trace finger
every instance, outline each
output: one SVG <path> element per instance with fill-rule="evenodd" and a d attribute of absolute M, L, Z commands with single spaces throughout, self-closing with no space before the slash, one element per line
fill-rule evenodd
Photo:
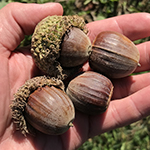
<path fill-rule="evenodd" d="M 146 43 L 142 43 L 138 45 L 137 46 L 137 47 L 140 53 L 140 62 L 139 62 L 141 66 L 137 67 L 138 68 L 134 71 L 137 72 L 141 72 L 150 70 L 150 64 L 149 66 L 150 62 L 150 42 L 144 42 Z"/>
<path fill-rule="evenodd" d="M 149 115 L 150 113 L 150 99 L 149 101 L 150 93 L 150 86 L 144 88 L 138 92 L 128 97 L 121 100 L 111 101 L 110 105 L 105 113 L 99 116 L 91 116 L 90 120 L 90 124 L 91 128 L 89 135 L 91 137 L 105 132 L 113 129 L 127 125 L 139 120 Z"/>
<path fill-rule="evenodd" d="M 120 79 L 116 79 L 112 81 L 114 86 L 114 90 L 112 99 L 120 99 L 130 95 L 150 85 L 150 73 L 144 73 L 146 74 L 142 74 L 131 76 L 124 78 Z"/>
<path fill-rule="evenodd" d="M 139 60 L 140 66 L 138 66 L 134 72 L 137 73 L 141 72 L 148 71 L 150 70 L 150 64 L 149 66 L 150 62 L 150 41 L 146 42 L 136 45 L 138 50 L 140 54 L 140 62 Z M 83 67 L 83 68 L 85 71 L 90 70 L 89 64 L 87 62 Z"/>
<path fill-rule="evenodd" d="M 89 36 L 91 40 L 92 42 L 97 35 L 97 34 L 103 31 L 105 31 L 107 30 L 119 32 L 123 34 L 133 41 L 139 39 L 150 36 L 150 32 L 149 28 L 150 24 L 150 14 L 146 13 L 133 13 L 135 14 L 120 15 L 122 16 L 113 17 L 108 19 L 92 22 L 88 24 L 87 25 L 87 26 L 89 30 Z"/>
<path fill-rule="evenodd" d="M 140 54 L 140 60 L 139 62 L 140 66 L 137 66 L 136 70 L 133 72 L 138 73 L 146 71 L 149 71 L 150 69 L 150 41 L 149 41 L 147 42 L 146 42 L 136 45 L 138 50 Z M 84 71 L 90 70 L 89 64 L 87 62 L 83 67 Z"/>
<path fill-rule="evenodd" d="M 6 49 L 13 50 L 14 50 L 23 39 L 24 38 L 24 34 L 28 34 L 26 35 L 32 34 L 33 31 L 37 23 L 47 16 L 50 15 L 62 15 L 63 11 L 62 7 L 60 4 L 56 3 L 35 4 L 29 4 L 15 3 L 11 3 L 7 5 L 7 6 L 0 10 L 0 34 L 4 36 L 0 36 L 0 47 L 1 51 L 0 52 L 2 53 L 6 51 Z"/>
<path fill-rule="evenodd" d="M 116 79 L 111 79 L 114 86 L 114 90 L 113 94 L 112 99 L 118 99 L 123 98 L 132 94 L 145 87 L 150 85 L 150 73 L 141 73 L 143 74 L 139 74 L 130 76 L 124 78 Z M 83 70 L 86 71 L 91 70 L 88 63 L 87 63 L 83 66 Z M 148 62 L 147 68 L 149 67 L 149 63 Z M 143 68 L 145 68 L 144 66 Z M 145 60 L 146 62 L 146 59 Z"/>

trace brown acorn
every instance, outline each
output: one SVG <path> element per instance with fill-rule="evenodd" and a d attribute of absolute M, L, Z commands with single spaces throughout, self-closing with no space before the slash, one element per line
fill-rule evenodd
<path fill-rule="evenodd" d="M 62 82 L 62 81 L 53 78 L 49 78 L 41 76 L 42 77 L 36 77 L 29 80 L 21 87 L 19 88 L 18 92 L 14 95 L 14 99 L 11 105 L 12 115 L 13 120 L 16 125 L 16 129 L 18 129 L 26 136 L 27 133 L 31 133 L 30 130 L 31 127 L 42 132 L 43 133 L 53 135 L 57 135 L 61 134 L 65 132 L 73 125 L 72 123 L 74 119 L 75 115 L 74 107 L 73 104 L 70 99 L 63 90 L 64 90 L 64 86 Z"/>
<path fill-rule="evenodd" d="M 100 33 L 99 33 L 95 39 L 92 46 L 92 52 L 90 56 L 89 61 L 90 66 L 93 70 L 103 74 L 108 77 L 111 78 L 120 78 L 125 77 L 129 75 L 134 72 L 134 71 L 137 67 L 139 65 L 139 61 L 140 57 L 138 49 L 136 47 L 133 42 L 123 35 L 119 33 L 111 31 L 105 31 Z"/>
<path fill-rule="evenodd" d="M 45 18 L 40 22 L 38 24 L 36 27 L 32 37 L 31 50 L 32 55 L 35 62 L 39 69 L 41 70 L 52 77 L 54 77 L 64 80 L 67 76 L 65 70 L 65 68 L 77 67 L 84 64 L 88 59 L 91 52 L 91 43 L 87 35 L 88 31 L 85 25 L 84 19 L 83 18 L 76 15 L 74 16 L 49 16 Z"/>
<path fill-rule="evenodd" d="M 91 44 L 90 40 L 85 33 L 78 28 L 72 27 L 69 32 L 65 34 L 64 38 L 63 39 L 63 43 L 62 41 L 61 47 L 60 56 L 58 60 L 60 63 L 62 67 L 75 67 L 84 64 L 88 59 L 91 52 Z"/>
<path fill-rule="evenodd" d="M 92 71 L 88 71 L 84 73 L 71 80 L 67 88 L 66 92 L 74 104 L 75 108 L 80 111 L 91 115 L 100 114 L 104 112 L 108 107 L 112 96 L 113 90 L 113 86 L 110 80 L 106 77 L 98 73 Z"/>

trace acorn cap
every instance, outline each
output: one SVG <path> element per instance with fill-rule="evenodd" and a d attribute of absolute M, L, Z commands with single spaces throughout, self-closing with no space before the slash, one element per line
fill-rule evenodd
<path fill-rule="evenodd" d="M 49 86 L 53 86 L 59 88 L 64 91 L 64 85 L 62 81 L 54 78 L 50 78 L 45 76 L 38 76 L 40 77 L 35 77 L 31 79 L 26 81 L 24 85 L 19 88 L 17 92 L 14 96 L 14 100 L 13 100 L 11 105 L 10 106 L 10 107 L 12 111 L 12 117 L 14 121 L 15 125 L 16 123 L 16 128 L 17 130 L 21 130 L 22 134 L 24 134 L 26 137 L 26 133 L 30 133 L 33 131 L 29 131 L 32 127 L 27 123 L 24 117 L 24 114 L 25 108 L 27 104 L 28 99 L 31 94 L 32 93 L 36 90 L 41 87 Z"/>
<path fill-rule="evenodd" d="M 60 55 L 60 49 L 64 34 L 71 28 L 74 27 L 80 28 L 83 32 L 87 34 L 88 30 L 86 29 L 84 19 L 81 17 L 74 15 L 76 16 L 49 16 L 42 20 L 36 27 L 32 37 L 31 50 L 32 55 L 35 62 L 39 69 L 51 76 L 61 79 L 64 79 L 65 77 L 65 73 L 64 75 L 63 70 L 58 60 L 58 59 Z"/>

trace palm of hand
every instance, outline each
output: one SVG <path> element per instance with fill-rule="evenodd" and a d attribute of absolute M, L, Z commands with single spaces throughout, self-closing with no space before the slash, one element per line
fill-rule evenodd
<path fill-rule="evenodd" d="M 20 86 L 27 80 L 38 73 L 39 73 L 37 68 L 35 66 L 32 57 L 26 53 L 26 54 L 21 53 L 26 49 L 20 49 L 22 52 L 12 52 L 10 57 L 9 58 L 9 59 L 4 60 L 6 65 L 7 66 L 3 66 L 3 68 L 12 68 L 7 70 L 3 70 L 4 74 L 8 76 L 5 81 L 2 81 L 7 85 L 11 85 L 4 90 L 4 87 L 2 93 L 5 93 L 3 96 L 8 98 L 1 98 L 6 100 L 7 102 L 7 106 L 2 106 L 6 108 L 7 108 L 6 115 L 7 117 L 2 116 L 4 121 L 2 122 L 5 124 L 2 124 L 3 128 L 1 128 L 2 138 L 2 143 L 0 146 L 3 149 L 11 149 L 12 147 L 18 149 L 31 149 L 29 150 L 36 149 L 50 149 L 48 148 L 57 149 L 71 149 L 71 147 L 75 147 L 79 145 L 88 138 L 89 123 L 88 120 L 89 120 L 88 116 L 78 112 L 76 114 L 77 118 L 79 118 L 74 121 L 74 127 L 69 129 L 65 134 L 58 136 L 54 136 L 46 135 L 41 133 L 37 133 L 35 138 L 29 135 L 28 135 L 26 139 L 24 137 L 21 133 L 20 131 L 16 131 L 11 119 L 11 115 L 8 109 L 10 103 L 10 99 L 12 99 L 13 95 Z M 4 92 L 7 89 L 9 96 Z M 8 91 L 9 88 L 11 90 Z M 5 133 L 2 132 L 5 131 Z"/>
<path fill-rule="evenodd" d="M 24 82 L 32 77 L 40 74 L 39 70 L 35 66 L 31 56 L 30 57 L 29 48 L 23 48 L 18 51 L 13 51 L 15 47 L 19 44 L 23 37 L 23 31 L 25 35 L 26 34 L 31 34 L 36 24 L 43 18 L 49 14 L 49 7 L 52 9 L 54 14 L 61 13 L 63 12 L 58 8 L 57 12 L 55 11 L 56 5 L 49 4 L 48 8 L 47 5 L 41 14 L 40 13 L 38 18 L 33 19 L 29 24 L 25 24 L 29 20 L 32 15 L 26 16 L 24 13 L 25 18 L 20 21 L 21 15 L 17 15 L 19 16 L 14 19 L 18 20 L 18 24 L 14 25 L 13 32 L 10 37 L 10 32 L 6 34 L 9 28 L 8 22 L 6 21 L 8 28 L 2 31 L 1 35 L 4 35 L 3 39 L 0 38 L 0 45 L 1 49 L 0 62 L 1 60 L 0 68 L 1 72 L 0 77 L 1 84 L 0 89 L 0 98 L 1 102 L 0 117 L 0 136 L 1 138 L 0 149 L 12 149 L 12 147 L 15 149 L 28 149 L 32 150 L 37 149 L 37 150 L 44 149 L 74 149 L 83 143 L 87 138 L 107 131 L 114 128 L 128 124 L 137 120 L 149 114 L 149 100 L 145 98 L 145 102 L 143 105 L 143 101 L 142 97 L 147 93 L 147 98 L 149 93 L 146 92 L 150 90 L 149 83 L 146 79 L 148 80 L 149 74 L 137 76 L 138 77 L 130 77 L 118 80 L 113 81 L 115 87 L 113 99 L 117 98 L 121 98 L 131 94 L 134 94 L 125 98 L 120 101 L 112 101 L 108 110 L 104 114 L 96 116 L 88 116 L 79 112 L 76 112 L 76 118 L 74 122 L 74 127 L 69 129 L 67 132 L 62 135 L 58 136 L 52 136 L 39 133 L 34 137 L 28 135 L 27 138 L 24 138 L 19 131 L 15 131 L 15 129 L 11 119 L 11 115 L 9 107 L 11 101 L 9 100 L 13 99 L 13 95 L 17 90 Z M 101 28 L 103 23 L 110 24 L 109 22 L 114 23 L 112 26 L 112 30 L 120 31 L 120 27 L 123 32 L 123 27 L 119 26 L 119 22 L 129 17 L 125 17 L 120 17 L 120 21 L 115 18 L 101 22 Z M 94 26 L 98 26 L 99 22 L 95 23 L 88 24 L 88 26 L 93 32 L 89 35 L 92 41 L 95 36 L 96 36 L 97 30 L 101 31 L 109 29 L 106 25 L 104 29 L 96 29 Z M 26 9 L 29 14 L 35 13 L 39 10 L 41 10 L 41 6 L 36 6 L 35 10 L 35 5 L 23 6 L 22 4 L 22 8 Z M 150 35 L 148 31 L 149 26 L 141 28 L 142 25 L 139 25 L 139 31 L 135 31 L 138 36 L 138 32 L 144 32 L 142 35 L 136 37 L 141 39 L 145 32 L 146 36 Z M 141 70 L 145 70 L 149 69 L 146 63 L 150 60 L 141 60 L 140 64 L 145 66 Z M 126 33 L 134 40 L 136 35 L 132 36 L 131 31 L 126 29 Z M 4 16 L 8 14 L 4 8 L 0 15 L 6 17 Z M 149 17 L 148 15 L 141 14 L 140 20 L 141 18 L 144 22 L 146 16 Z M 140 17 L 136 15 L 131 16 L 131 21 L 134 17 L 135 20 Z M 14 18 L 12 16 L 7 20 L 12 23 Z M 142 49 L 145 45 L 141 45 L 138 49 Z M 145 48 L 145 53 L 149 54 L 148 53 L 148 49 Z M 19 8 L 21 4 L 17 4 L 16 7 Z M 142 82 L 144 84 L 141 84 L 141 79 L 144 75 Z M 13 7 L 11 4 L 7 7 Z M 150 24 L 150 21 L 147 21 L 147 24 Z M 3 24 L 3 19 L 0 24 Z M 4 15 L 3 13 L 7 13 Z M 142 52 L 141 55 L 143 57 Z"/>
<path fill-rule="evenodd" d="M 1 92 L 6 94 L 3 94 L 2 100 L 5 100 L 4 104 L 0 107 L 4 107 L 0 110 L 5 112 L 6 117 L 4 119 L 4 116 L 0 116 L 3 117 L 3 121 L 1 123 L 1 129 L 2 141 L 3 141 L 0 147 L 3 149 L 10 149 L 13 147 L 17 149 L 43 149 L 43 146 L 46 150 L 50 147 L 56 149 L 67 149 L 72 145 L 68 145 L 68 143 L 74 143 L 73 141 L 69 141 L 70 137 L 74 137 L 71 139 L 75 139 L 79 140 L 76 131 L 76 126 L 68 131 L 68 132 L 61 136 L 51 136 L 40 133 L 37 133 L 36 137 L 31 137 L 33 136 L 28 135 L 26 139 L 21 134 L 19 131 L 15 131 L 15 128 L 12 122 L 11 117 L 10 110 L 9 112 L 10 99 L 12 100 L 13 96 L 13 92 L 14 94 L 18 88 L 27 80 L 39 73 L 37 68 L 35 66 L 31 56 L 27 53 L 21 53 L 24 51 L 27 52 L 28 50 L 24 48 L 25 49 L 20 49 L 21 52 L 12 52 L 9 57 L 10 58 L 6 59 L 2 57 L 1 60 L 3 60 L 3 70 L 1 74 L 2 75 L 6 74 L 5 77 L 6 77 L 4 82 L 4 77 L 1 81 L 1 84 L 3 81 L 6 85 L 10 85 L 6 87 L 7 88 L 2 87 Z M 84 134 L 88 131 L 88 125 L 85 129 L 84 127 L 82 131 L 84 136 Z M 84 117 L 84 124 L 86 127 L 85 123 L 87 123 L 88 118 Z M 81 117 L 85 116 L 81 114 Z M 87 139 L 87 137 L 84 138 Z M 5 109 L 4 111 L 3 108 Z M 5 133 L 2 132 L 4 131 Z"/>
<path fill-rule="evenodd" d="M 16 46 L 20 42 L 22 38 L 12 37 L 11 38 L 15 38 L 14 40 L 6 41 L 6 45 L 4 40 L 1 40 L 1 53 L 0 58 L 1 62 L 0 66 L 1 70 L 1 85 L 0 89 L 1 95 L 1 102 L 0 117 L 1 119 L 0 126 L 1 124 L 0 133 L 1 140 L 0 149 L 12 149 L 12 147 L 15 149 L 31 149 L 29 150 L 36 149 L 49 149 L 50 147 L 56 149 L 70 149 L 71 147 L 75 147 L 83 142 L 81 141 L 80 137 L 76 131 L 78 127 L 81 123 L 79 124 L 78 122 L 83 122 L 79 120 L 74 121 L 79 125 L 78 126 L 74 125 L 75 127 L 71 129 L 66 133 L 61 136 L 54 136 L 46 135 L 41 133 L 37 133 L 36 137 L 33 137 L 29 135 L 28 135 L 26 139 L 19 131 L 15 131 L 15 128 L 13 122 L 12 124 L 11 114 L 9 106 L 13 97 L 13 95 L 21 85 L 23 85 L 25 81 L 33 77 L 33 76 L 40 75 L 40 72 L 36 67 L 31 56 L 29 51 L 30 47 L 20 48 L 14 51 L 15 44 Z M 85 140 L 87 139 L 87 135 L 86 133 L 88 130 L 88 126 L 87 128 L 82 128 L 85 129 L 80 131 L 81 133 L 82 131 Z M 87 119 L 88 121 L 87 117 L 85 117 L 82 126 L 86 123 L 88 124 Z M 13 29 L 12 30 L 14 34 L 13 37 L 15 34 L 16 30 L 19 30 L 18 27 L 15 27 L 15 30 Z M 5 33 L 8 29 L 3 31 L 3 35 L 6 36 L 10 36 L 5 34 Z M 79 113 L 79 117 L 80 115 L 83 119 L 83 115 Z M 6 9 L 3 9 L 3 13 L 5 13 Z M 13 43 L 11 45 L 7 44 L 9 42 Z M 76 139 L 77 143 L 72 141 Z M 47 14 L 44 15 L 48 15 L 48 7 L 47 9 Z M 9 7 L 13 7 L 11 4 L 10 6 L 6 6 Z M 9 37 L 4 37 L 4 39 L 6 38 L 7 39 Z M 32 5 L 31 7 L 30 5 L 30 11 L 31 9 Z M 7 15 L 9 14 L 4 14 Z M 7 20 L 10 21 L 12 20 Z"/>
<path fill-rule="evenodd" d="M 2 132 L 7 130 L 7 131 L 3 136 L 2 141 L 4 140 L 0 147 L 4 149 L 8 149 L 12 147 L 20 149 L 40 149 L 49 149 L 49 147 L 53 149 L 73 149 L 77 147 L 86 140 L 90 137 L 90 133 L 89 129 L 90 125 L 90 117 L 86 115 L 79 112 L 76 112 L 76 118 L 77 118 L 74 122 L 74 127 L 69 129 L 67 132 L 62 135 L 58 136 L 54 136 L 46 135 L 41 133 L 37 133 L 35 138 L 29 135 L 28 135 L 26 139 L 24 137 L 21 133 L 20 131 L 15 131 L 15 128 L 13 123 L 12 123 L 10 111 L 7 110 L 6 114 L 10 117 L 7 117 L 4 119 L 8 119 L 4 121 L 3 128 L 1 128 Z M 7 87 L 9 95 L 7 99 L 7 106 L 5 106 L 5 108 L 9 108 L 10 103 L 10 99 L 12 100 L 14 94 L 20 86 L 24 84 L 24 82 L 32 77 L 40 74 L 40 71 L 36 68 L 32 58 L 29 52 L 30 47 L 25 47 L 27 48 L 23 48 L 17 49 L 17 52 L 14 52 L 10 53 L 10 57 L 4 61 L 6 65 L 7 66 L 3 66 L 3 68 L 11 68 L 2 71 L 8 76 L 4 82 L 8 85 L 11 87 Z M 5 93 L 6 88 L 5 90 L 3 87 L 3 93 Z M 7 96 L 7 92 L 3 97 Z M 6 123 L 7 121 L 7 125 L 6 127 Z"/>

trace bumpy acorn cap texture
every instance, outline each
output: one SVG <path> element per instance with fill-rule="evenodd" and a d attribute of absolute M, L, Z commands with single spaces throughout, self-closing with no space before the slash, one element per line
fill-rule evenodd
<path fill-rule="evenodd" d="M 63 70 L 60 63 L 59 63 L 58 59 L 60 55 L 61 45 L 63 38 L 64 35 L 70 28 L 75 27 L 80 28 L 83 32 L 87 34 L 88 30 L 86 29 L 84 19 L 81 17 L 74 15 L 76 16 L 49 16 L 44 19 L 40 22 L 38 24 L 36 27 L 32 37 L 31 48 L 31 52 L 34 60 L 39 69 L 51 76 L 56 77 L 60 79 L 64 79 L 65 77 L 65 73 L 64 75 Z"/>
<path fill-rule="evenodd" d="M 54 86 L 59 88 L 64 91 L 64 85 L 62 81 L 54 78 L 50 78 L 45 76 L 38 76 L 40 77 L 35 77 L 31 79 L 26 81 L 24 85 L 19 88 L 17 92 L 14 96 L 14 100 L 13 100 L 11 105 L 10 106 L 10 107 L 12 111 L 12 117 L 14 121 L 15 125 L 16 123 L 16 128 L 17 130 L 21 130 L 22 134 L 24 134 L 26 136 L 27 133 L 30 133 L 30 131 L 29 131 L 31 127 L 30 126 L 26 121 L 24 117 L 24 113 L 27 102 L 30 95 L 32 93 L 40 87 L 49 86 Z"/>

